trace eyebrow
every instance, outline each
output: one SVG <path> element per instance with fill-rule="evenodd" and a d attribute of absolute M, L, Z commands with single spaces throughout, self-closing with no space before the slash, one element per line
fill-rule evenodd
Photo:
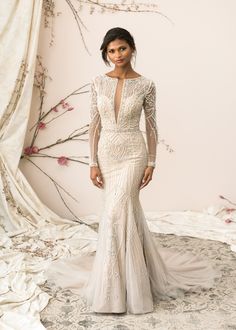
<path fill-rule="evenodd" d="M 122 45 L 117 48 L 126 47 L 126 45 Z M 114 48 L 108 48 L 107 50 L 109 51 L 110 50 L 114 50 Z"/>

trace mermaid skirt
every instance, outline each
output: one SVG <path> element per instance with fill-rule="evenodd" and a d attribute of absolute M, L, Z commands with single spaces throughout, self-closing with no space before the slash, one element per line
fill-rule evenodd
<path fill-rule="evenodd" d="M 98 159 L 104 183 L 102 191 L 102 211 L 100 215 L 96 253 L 89 255 L 71 258 L 54 262 L 53 273 L 57 272 L 56 281 L 63 287 L 68 287 L 73 291 L 85 297 L 92 310 L 99 313 L 127 313 L 140 314 L 153 311 L 154 304 L 160 300 L 169 300 L 184 296 L 184 292 L 189 291 L 196 292 L 200 290 L 212 288 L 214 281 L 222 275 L 206 260 L 190 252 L 179 252 L 173 249 L 160 247 L 149 230 L 139 198 L 140 191 L 139 187 L 143 177 L 147 162 L 147 150 L 141 133 L 123 133 L 116 134 L 107 132 L 102 135 L 99 141 Z"/>

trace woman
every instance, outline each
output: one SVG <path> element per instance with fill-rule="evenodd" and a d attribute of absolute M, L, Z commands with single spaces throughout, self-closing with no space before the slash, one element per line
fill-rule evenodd
<path fill-rule="evenodd" d="M 90 176 L 93 184 L 100 189 L 103 195 L 103 206 L 99 222 L 98 239 L 95 253 L 89 253 L 84 256 L 80 256 L 54 262 L 50 267 L 52 278 L 58 284 L 84 296 L 94 312 L 101 313 L 131 313 L 136 314 L 152 312 L 154 301 L 167 300 L 183 296 L 185 291 L 196 291 L 211 288 L 217 278 L 221 276 L 207 261 L 189 252 L 182 253 L 169 248 L 162 248 L 154 241 L 147 224 L 139 199 L 139 191 L 150 183 L 156 164 L 156 148 L 158 140 L 156 121 L 156 88 L 154 82 L 133 70 L 131 64 L 131 59 L 136 50 L 133 38 L 127 30 L 118 27 L 108 30 L 101 46 L 103 60 L 108 64 L 110 60 L 115 66 L 111 72 L 99 75 L 92 79 L 91 90 L 91 118 L 89 130 L 90 156 Z M 142 108 L 144 112 L 146 132 L 146 142 L 139 127 Z"/>
<path fill-rule="evenodd" d="M 133 70 L 131 64 L 131 59 L 136 51 L 134 39 L 126 29 L 116 27 L 111 29 L 107 32 L 101 45 L 102 57 L 106 64 L 114 63 L 114 69 L 110 72 L 93 77 L 91 88 L 91 119 L 89 131 L 90 151 L 90 177 L 93 184 L 102 190 L 103 196 L 103 210 L 99 225 L 98 241 L 96 254 L 86 293 L 89 302 L 95 312 L 119 313 L 128 312 L 136 314 L 149 312 L 153 311 L 153 301 L 157 299 L 168 299 L 180 296 L 185 291 L 211 287 L 218 273 L 207 262 L 190 253 L 181 254 L 171 249 L 162 249 L 157 246 L 149 231 L 139 199 L 139 191 L 151 181 L 156 162 L 156 148 L 158 140 L 156 121 L 156 88 L 154 82 Z M 142 108 L 144 109 L 147 146 L 140 130 L 139 125 Z"/>

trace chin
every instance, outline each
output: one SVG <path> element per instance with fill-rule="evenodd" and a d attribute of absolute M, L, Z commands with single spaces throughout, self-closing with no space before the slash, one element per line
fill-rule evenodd
<path fill-rule="evenodd" d="M 122 66 L 126 65 L 128 62 L 126 61 L 121 62 L 123 63 L 115 63 L 115 65 Z"/>

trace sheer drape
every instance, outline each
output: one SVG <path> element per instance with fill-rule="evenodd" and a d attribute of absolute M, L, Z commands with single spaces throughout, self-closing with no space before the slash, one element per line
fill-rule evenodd
<path fill-rule="evenodd" d="M 64 222 L 54 213 L 43 205 L 34 193 L 21 172 L 18 167 L 23 145 L 29 116 L 33 85 L 39 29 L 41 16 L 42 0 L 36 1 L 18 0 L 13 1 L 5 1 L 0 3 L 1 20 L 0 21 L 0 43 L 1 47 L 0 54 L 0 73 L 1 85 L 0 108 L 0 169 L 1 175 L 0 179 L 1 191 L 1 218 L 0 223 L 3 228 L 8 231 L 12 231 L 24 227 L 36 227 L 44 222 Z"/>
<path fill-rule="evenodd" d="M 1 87 L 0 100 L 0 188 L 1 192 L 0 201 L 0 329 L 22 329 L 22 325 L 26 329 L 44 329 L 39 320 L 39 312 L 47 305 L 49 296 L 39 288 L 38 284 L 42 283 L 42 277 L 40 272 L 43 267 L 38 265 L 36 260 L 31 259 L 24 253 L 17 250 L 12 238 L 22 232 L 26 235 L 47 223 L 70 223 L 59 217 L 42 204 L 30 186 L 18 167 L 23 145 L 30 109 L 33 86 L 35 66 L 42 7 L 42 0 L 9 0 L 0 2 L 0 83 Z"/>

